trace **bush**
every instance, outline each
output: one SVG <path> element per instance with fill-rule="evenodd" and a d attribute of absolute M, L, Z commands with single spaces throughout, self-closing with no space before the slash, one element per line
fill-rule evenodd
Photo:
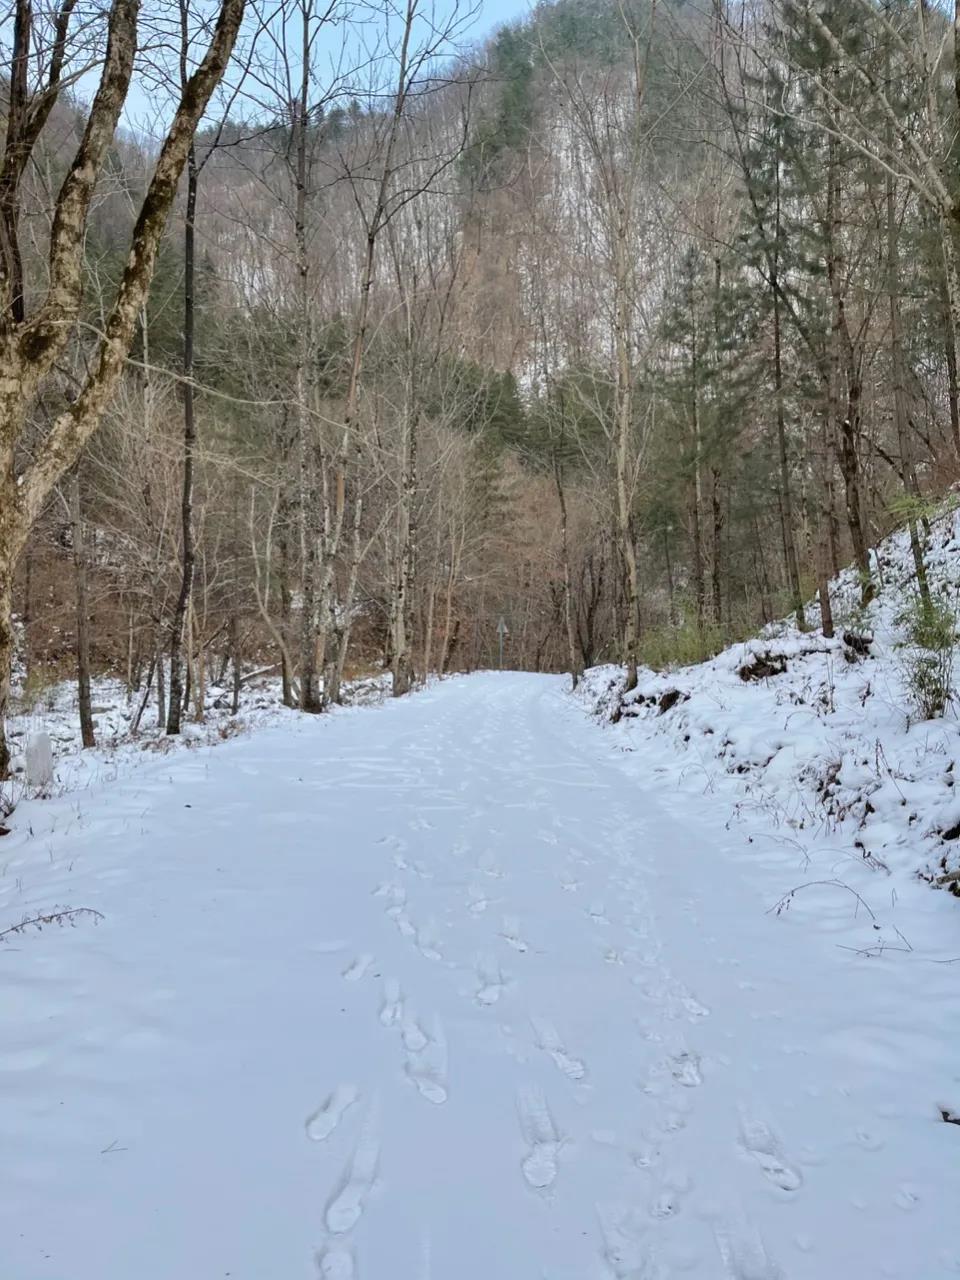
<path fill-rule="evenodd" d="M 641 637 L 639 645 L 639 658 L 642 663 L 656 671 L 670 667 L 694 665 L 713 657 L 725 647 L 727 640 L 724 628 L 715 624 L 707 623 L 699 629 L 694 620 L 685 617 L 676 625 L 664 625 L 647 630 Z"/>
<path fill-rule="evenodd" d="M 28 715 L 43 711 L 54 711 L 56 704 L 61 682 L 68 677 L 69 670 L 62 671 L 54 665 L 37 664 L 31 670 L 19 693 L 12 698 L 12 711 L 17 714 Z"/>
<path fill-rule="evenodd" d="M 956 610 L 953 605 L 941 599 L 924 600 L 918 596 L 909 608 L 897 619 L 907 632 L 901 646 L 904 654 L 902 665 L 906 688 L 914 712 L 919 720 L 941 718 L 954 694 L 953 682 L 954 658 L 957 640 Z"/>

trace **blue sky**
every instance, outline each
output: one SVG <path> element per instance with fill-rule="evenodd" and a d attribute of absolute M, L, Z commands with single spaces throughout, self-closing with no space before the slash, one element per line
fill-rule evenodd
<path fill-rule="evenodd" d="M 173 93 L 176 88 L 176 73 L 170 77 L 169 94 L 162 88 L 155 89 L 137 81 L 131 87 L 124 116 L 127 127 L 138 133 L 149 136 L 159 132 L 159 121 L 171 110 Z M 525 17 L 532 7 L 529 0 L 480 0 L 473 21 L 464 26 L 460 44 L 465 45 L 480 43 L 503 24 Z M 328 36 L 320 44 L 320 64 L 341 46 L 343 30 L 331 27 Z M 434 20 L 439 26 L 452 11 L 446 0 L 424 0 L 423 11 L 433 8 Z M 84 84 L 85 91 L 92 95 L 97 79 L 91 75 L 89 88 Z M 461 0 L 461 10 L 467 11 L 471 0 Z M 379 0 L 390 7 L 400 0 Z M 375 21 L 371 20 L 371 32 L 376 30 Z"/>

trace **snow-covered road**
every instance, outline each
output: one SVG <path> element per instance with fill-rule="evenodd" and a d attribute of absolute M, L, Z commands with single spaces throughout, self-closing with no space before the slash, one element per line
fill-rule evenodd
<path fill-rule="evenodd" d="M 767 914 L 771 901 L 804 876 L 725 825 L 719 800 L 666 793 L 651 771 L 630 770 L 552 677 L 490 674 L 454 680 L 399 703 L 269 730 L 216 748 L 154 761 L 119 783 L 29 809 L 34 835 L 19 829 L 0 843 L 0 923 L 57 902 L 97 909 L 104 922 L 19 938 L 0 952 L 0 1274 L 1 1280 L 347 1280 L 670 1280 L 857 1280 L 878 1277 L 929 1280 L 960 1274 L 960 1126 L 942 1122 L 939 1108 L 960 1104 L 960 968 L 894 956 L 869 961 L 839 948 L 851 915 L 845 893 L 823 893 L 815 910 Z"/>

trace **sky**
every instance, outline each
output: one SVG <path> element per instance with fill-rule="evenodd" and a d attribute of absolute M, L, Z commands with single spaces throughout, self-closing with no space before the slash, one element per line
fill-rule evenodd
<path fill-rule="evenodd" d="M 145 138 L 159 136 L 163 120 L 170 115 L 177 78 L 173 65 L 171 75 L 160 80 L 140 78 L 131 86 L 124 115 L 124 123 L 129 130 Z M 458 44 L 461 48 L 481 43 L 504 24 L 524 18 L 532 8 L 529 0 L 476 0 L 475 12 L 470 20 L 463 22 Z M 343 42 L 343 29 L 330 25 L 319 42 L 317 60 L 321 68 L 336 61 Z M 451 15 L 453 8 L 451 0 L 433 0 L 432 7 L 423 2 L 424 17 L 429 12 L 434 26 L 441 26 Z M 386 24 L 393 34 L 400 32 L 398 19 L 374 16 L 368 26 L 368 40 L 381 32 Z M 81 91 L 92 97 L 98 78 L 92 73 L 83 83 Z M 401 0 L 374 0 L 379 4 L 392 9 Z M 469 13 L 470 0 L 460 0 L 461 15 Z M 318 73 L 318 83 L 322 84 L 323 70 Z M 243 107 L 234 110 L 232 114 L 242 114 Z M 219 118 L 222 106 L 214 114 Z"/>

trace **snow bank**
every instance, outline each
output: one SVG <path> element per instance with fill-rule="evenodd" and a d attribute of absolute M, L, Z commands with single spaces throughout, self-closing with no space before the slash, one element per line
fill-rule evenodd
<path fill-rule="evenodd" d="M 915 576 L 907 532 L 889 537 L 873 555 L 879 596 L 867 609 L 860 609 L 857 574 L 850 568 L 830 585 L 837 637 L 828 641 L 816 630 L 804 633 L 785 621 L 701 664 L 660 673 L 642 671 L 637 689 L 623 697 L 623 670 L 609 665 L 587 671 L 577 694 L 595 716 L 612 721 L 623 749 L 653 748 L 663 768 L 666 743 L 678 777 L 695 769 L 712 789 L 725 789 L 740 816 L 760 810 L 788 833 L 838 837 L 853 856 L 884 876 L 920 876 L 960 894 L 960 800 L 955 789 L 960 730 L 956 698 L 943 719 L 915 722 L 906 683 L 903 616 L 913 598 Z M 960 511 L 951 508 L 933 521 L 925 554 L 932 593 L 955 610 L 960 593 Z M 819 606 L 807 610 L 808 623 L 819 627 Z"/>
<path fill-rule="evenodd" d="M 203 723 L 196 722 L 192 708 L 184 718 L 180 737 L 169 737 L 158 723 L 155 700 L 151 700 L 135 733 L 132 729 L 141 694 L 130 695 L 120 680 L 99 677 L 92 682 L 92 703 L 97 744 L 93 750 L 82 751 L 75 681 L 56 682 L 37 696 L 29 708 L 24 707 L 24 690 L 14 687 L 14 714 L 7 717 L 6 730 L 11 753 L 11 780 L 0 785 L 0 818 L 25 797 L 43 797 L 75 791 L 126 772 L 145 752 L 163 754 L 182 749 L 211 745 L 300 714 L 282 705 L 280 679 L 270 676 L 247 678 L 241 688 L 238 714 L 231 714 L 232 690 L 211 684 L 206 691 Z M 344 689 L 346 701 L 354 705 L 381 701 L 389 689 L 389 674 L 346 682 Z M 30 743 L 45 736 L 49 741 L 53 757 L 52 776 L 48 785 L 38 786 L 32 779 L 28 761 Z"/>

